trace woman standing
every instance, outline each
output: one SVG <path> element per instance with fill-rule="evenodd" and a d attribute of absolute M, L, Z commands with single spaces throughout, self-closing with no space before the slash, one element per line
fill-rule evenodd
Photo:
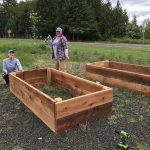
<path fill-rule="evenodd" d="M 62 29 L 58 27 L 56 30 L 56 37 L 53 38 L 53 40 L 49 34 L 48 38 L 47 36 L 48 42 L 52 47 L 52 59 L 55 59 L 56 67 L 56 69 L 62 71 L 66 72 L 66 61 L 69 59 L 68 54 L 68 45 L 66 37 L 63 35 L 62 30 Z"/>
<path fill-rule="evenodd" d="M 4 80 L 5 80 L 7 86 L 9 86 L 9 73 L 18 71 L 22 71 L 22 67 L 20 61 L 18 59 L 14 58 L 14 51 L 13 50 L 9 50 L 8 53 L 8 58 L 4 59 L 3 62 L 3 75 L 2 75 Z"/>

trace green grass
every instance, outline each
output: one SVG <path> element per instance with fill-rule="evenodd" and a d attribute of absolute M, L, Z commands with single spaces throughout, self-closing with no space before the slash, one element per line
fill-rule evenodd
<path fill-rule="evenodd" d="M 139 44 L 143 44 L 143 39 L 138 39 L 124 38 L 113 38 L 109 40 L 108 41 L 120 43 L 126 43 Z M 150 44 L 150 39 L 144 39 L 144 44 Z"/>
<path fill-rule="evenodd" d="M 104 140 L 109 136 L 113 144 L 110 145 L 116 145 L 117 142 L 115 138 L 113 133 L 115 129 L 119 130 L 123 129 L 130 133 L 131 136 L 129 145 L 131 149 L 142 150 L 146 150 L 150 149 L 149 147 L 148 138 L 149 134 L 147 130 L 149 126 L 149 97 L 137 93 L 130 90 L 121 89 L 117 88 L 113 88 L 113 94 L 114 92 L 113 100 L 112 115 L 104 120 L 103 119 L 98 122 L 93 123 L 84 125 L 80 125 L 82 133 L 79 129 L 70 131 L 68 134 L 65 134 L 65 140 L 68 139 L 64 143 L 77 145 L 81 143 L 75 143 L 76 139 L 72 136 L 75 132 L 84 142 L 88 135 L 87 143 L 89 140 L 94 146 L 94 141 L 97 144 L 104 143 L 104 147 L 110 144 L 110 139 L 105 144 Z M 28 111 L 23 109 L 24 108 L 21 102 L 16 99 L 7 89 L 1 87 L 0 93 L 1 101 L 1 119 L 4 124 L 3 128 L 0 131 L 1 134 L 7 136 L 0 139 L 0 144 L 1 142 L 0 148 L 3 149 L 3 142 L 7 150 L 10 147 L 15 150 L 20 150 L 27 146 L 35 147 L 42 149 L 43 145 L 50 145 L 56 141 L 60 141 L 64 139 L 64 134 L 57 136 L 49 133 L 44 124 L 42 129 L 40 123 L 36 122 L 37 118 L 33 116 Z M 76 75 L 82 75 L 84 72 L 85 63 L 98 61 L 105 60 L 113 60 L 144 65 L 150 65 L 150 50 L 146 49 L 126 48 L 114 47 L 102 46 L 97 43 L 81 43 L 69 42 L 69 53 L 70 59 L 67 68 L 68 71 Z M 16 53 L 16 57 L 20 59 L 20 60 L 25 71 L 36 67 L 44 68 L 47 67 L 54 67 L 54 61 L 52 61 L 50 54 L 50 47 L 44 44 L 44 42 L 39 40 L 0 39 L 0 62 L 7 56 L 7 51 L 9 48 L 14 49 Z M 46 85 L 40 88 L 40 90 L 49 95 L 53 97 L 61 97 L 62 99 L 66 99 L 71 97 L 70 93 L 65 93 L 62 89 L 50 87 Z M 33 122 L 35 122 L 34 125 L 38 126 L 34 128 L 38 130 L 33 135 L 31 142 L 27 145 L 26 140 L 30 137 L 33 130 Z M 35 143 L 38 137 L 43 137 L 42 143 L 39 142 Z M 23 137 L 18 139 L 18 136 Z M 2 62 L 0 66 L 2 68 Z M 51 140 L 46 141 L 45 140 L 49 139 Z M 113 143 L 114 139 L 116 141 Z M 7 140 L 9 144 L 6 143 Z"/>
<path fill-rule="evenodd" d="M 70 43 L 70 51 L 71 59 L 74 61 L 81 61 L 90 62 L 106 60 L 110 60 L 121 61 L 131 63 L 139 64 L 143 64 L 147 65 L 150 64 L 150 51 L 145 49 L 140 49 L 126 48 L 110 47 L 106 47 L 99 45 L 101 44 L 87 43 Z"/>
<path fill-rule="evenodd" d="M 69 94 L 71 93 L 66 92 L 62 89 L 54 86 L 44 85 L 37 88 L 39 89 L 39 90 L 52 97 L 53 98 L 58 98 L 58 97 L 62 98 L 62 100 L 68 99 L 73 97 L 73 95 Z"/>
<path fill-rule="evenodd" d="M 101 46 L 100 44 L 96 43 L 84 43 L 70 42 L 69 45 L 69 53 L 70 59 L 69 63 L 76 62 L 83 62 L 83 63 L 99 61 L 108 60 L 122 61 L 123 62 L 139 64 L 146 65 L 150 65 L 150 50 L 146 49 L 123 48 L 117 47 L 113 47 Z M 11 39 L 0 39 L 0 63 L 3 59 L 7 57 L 7 50 L 10 49 L 14 49 L 15 51 L 15 56 L 20 59 L 21 62 L 24 70 L 32 69 L 33 68 L 38 67 L 42 68 L 47 67 L 54 67 L 54 61 L 52 61 L 50 51 L 50 47 L 47 45 L 45 45 L 44 41 L 40 40 L 31 40 Z M 0 64 L 0 69 L 1 67 L 2 68 L 2 64 L 1 62 Z M 0 71 L 2 73 L 2 69 Z"/>

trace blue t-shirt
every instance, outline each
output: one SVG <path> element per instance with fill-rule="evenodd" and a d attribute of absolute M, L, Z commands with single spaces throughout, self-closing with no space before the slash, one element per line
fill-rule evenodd
<path fill-rule="evenodd" d="M 15 58 L 11 60 L 8 58 L 7 58 L 3 60 L 3 71 L 8 74 L 8 73 L 22 70 L 22 68 L 21 64 L 19 60 Z"/>

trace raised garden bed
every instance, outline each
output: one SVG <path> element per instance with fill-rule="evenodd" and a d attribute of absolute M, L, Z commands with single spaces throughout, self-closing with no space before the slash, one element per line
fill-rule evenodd
<path fill-rule="evenodd" d="M 87 78 L 95 81 L 99 81 L 103 83 L 106 83 L 111 84 L 117 87 L 127 88 L 133 90 L 144 93 L 145 94 L 150 94 L 150 67 L 146 66 L 132 64 L 128 64 L 119 62 L 111 61 L 103 61 L 99 62 L 91 63 L 86 64 L 86 76 Z"/>
<path fill-rule="evenodd" d="M 61 132 L 72 127 L 81 123 L 85 123 L 85 122 L 94 120 L 102 116 L 109 115 L 112 109 L 112 89 L 108 87 L 74 76 L 54 69 L 48 68 L 49 69 L 44 69 L 28 71 L 15 73 L 10 73 L 10 89 L 13 94 L 19 99 L 33 112 L 53 131 L 57 133 Z M 63 100 L 59 97 L 57 98 L 53 98 L 44 93 L 38 89 L 41 86 L 45 85 L 45 84 L 56 87 L 61 88 L 75 97 Z"/>

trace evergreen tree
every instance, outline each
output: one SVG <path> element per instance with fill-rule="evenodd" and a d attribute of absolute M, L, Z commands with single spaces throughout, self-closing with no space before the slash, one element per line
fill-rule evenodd
<path fill-rule="evenodd" d="M 68 20 L 69 31 L 73 33 L 73 39 L 77 38 L 77 40 L 78 40 L 83 37 L 87 39 L 92 37 L 90 37 L 91 34 L 91 36 L 97 32 L 97 25 L 95 17 L 91 7 L 87 2 L 86 0 L 81 0 L 83 1 L 77 0 L 78 1 L 70 0 L 69 0 L 67 4 L 67 12 L 68 12 L 66 16 Z"/>
<path fill-rule="evenodd" d="M 102 32 L 102 28 L 104 15 L 104 2 L 103 4 L 102 0 L 88 0 L 89 6 L 90 4 L 92 8 L 91 8 L 94 14 L 96 20 L 97 26 L 97 33 L 101 39 L 102 34 L 101 36 Z"/>
<path fill-rule="evenodd" d="M 113 36 L 116 37 L 121 37 L 125 36 L 126 32 L 126 27 L 128 23 L 128 18 L 127 13 L 124 9 L 123 11 L 119 0 L 117 2 L 117 5 L 116 6 L 113 10 L 112 19 L 113 23 L 112 28 Z"/>
<path fill-rule="evenodd" d="M 103 12 L 102 10 L 103 14 L 101 22 L 101 28 L 100 26 L 101 33 L 103 37 L 102 39 L 104 40 L 108 38 L 111 38 L 113 34 L 112 28 L 113 26 L 113 22 L 112 18 L 113 20 L 112 15 L 113 11 L 112 6 L 109 0 L 108 0 L 106 4 L 103 5 Z"/>
<path fill-rule="evenodd" d="M 56 27 L 57 27 L 57 9 L 58 1 L 56 0 L 37 0 L 36 9 L 37 9 L 36 11 L 38 14 L 38 16 L 42 16 L 41 17 L 38 27 L 39 34 L 44 35 L 42 36 L 47 36 L 47 34 L 50 34 L 54 32 Z"/>
<path fill-rule="evenodd" d="M 137 24 L 137 19 L 135 15 L 134 14 L 133 19 L 131 23 L 128 23 L 127 28 L 125 29 L 127 29 L 126 33 L 127 37 L 135 39 L 138 39 L 142 37 L 142 31 L 141 26 L 140 28 Z"/>
<path fill-rule="evenodd" d="M 119 0 L 118 0 L 115 8 L 113 8 L 109 0 L 107 0 L 104 4 L 103 0 L 75 0 L 77 1 L 71 0 L 31 0 L 27 0 L 24 2 L 19 2 L 18 4 L 16 0 L 3 0 L 3 2 L 0 6 L 0 36 L 2 37 L 7 34 L 8 29 L 11 29 L 15 37 L 30 37 L 31 31 L 31 23 L 29 17 L 32 11 L 37 12 L 37 16 L 41 17 L 38 22 L 36 27 L 38 31 L 37 34 L 44 37 L 50 34 L 54 37 L 56 27 L 62 27 L 65 35 L 70 39 L 77 40 L 89 40 L 98 38 L 105 39 L 113 37 L 122 37 L 127 36 L 133 38 L 141 38 L 141 28 L 137 24 L 136 15 L 131 23 L 129 23 L 127 13 L 126 11 L 122 9 L 121 5 Z M 146 36 L 148 36 L 149 32 L 148 26 L 146 32 L 147 30 Z"/>
<path fill-rule="evenodd" d="M 29 36 L 30 30 L 30 24 L 29 20 L 30 22 L 29 15 L 30 14 L 29 5 L 32 3 L 30 2 L 20 2 L 17 7 L 16 9 L 17 13 L 16 19 L 15 22 L 15 26 L 16 36 L 23 37 L 31 37 Z"/>
<path fill-rule="evenodd" d="M 150 19 L 147 19 L 146 22 L 145 33 L 145 37 L 146 39 L 150 39 Z"/>
<path fill-rule="evenodd" d="M 3 23 L 3 28 L 2 26 L 3 31 L 4 32 L 2 33 L 7 35 L 7 31 L 10 30 L 14 33 L 15 31 L 14 32 L 15 21 L 14 21 L 16 17 L 15 6 L 16 8 L 17 2 L 16 0 L 3 0 L 3 2 L 1 6 L 2 6 L 3 9 L 2 12 L 3 19 L 2 17 Z"/>
<path fill-rule="evenodd" d="M 4 13 L 4 8 L 2 4 L 0 4 L 0 37 L 3 37 L 4 35 L 5 21 L 6 19 Z"/>

